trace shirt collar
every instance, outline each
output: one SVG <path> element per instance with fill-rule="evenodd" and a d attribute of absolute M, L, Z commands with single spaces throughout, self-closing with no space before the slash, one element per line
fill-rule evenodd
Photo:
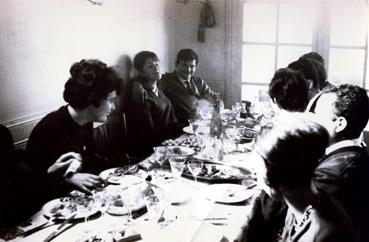
<path fill-rule="evenodd" d="M 159 96 L 159 93 L 157 84 L 155 84 L 153 89 L 152 90 L 153 93 L 157 96 Z"/>
<path fill-rule="evenodd" d="M 177 77 L 180 82 L 184 85 L 185 85 L 185 88 L 188 82 L 189 84 L 191 79 L 189 80 L 188 80 L 181 78 L 179 74 L 178 73 L 177 71 L 176 73 Z"/>
<path fill-rule="evenodd" d="M 333 152 L 334 151 L 344 147 L 355 146 L 361 146 L 361 138 L 357 138 L 357 139 L 346 140 L 340 141 L 331 145 L 328 147 L 327 147 L 325 152 L 326 154 L 327 155 Z"/>

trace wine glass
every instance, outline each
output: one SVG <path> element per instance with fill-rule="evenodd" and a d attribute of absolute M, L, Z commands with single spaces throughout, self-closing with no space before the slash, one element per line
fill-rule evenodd
<path fill-rule="evenodd" d="M 112 201 L 109 201 L 110 196 L 108 195 L 106 190 L 103 188 L 98 188 L 94 190 L 93 189 L 92 194 L 94 202 L 94 206 L 98 208 L 101 213 L 102 218 L 106 217 L 105 216 L 105 214 L 111 202 Z"/>
<path fill-rule="evenodd" d="M 76 197 L 76 207 L 78 212 L 83 216 L 84 216 L 84 223 L 86 227 L 88 223 L 88 218 L 91 214 L 91 211 L 93 207 L 93 203 L 94 201 L 92 197 L 86 196 Z M 90 232 L 90 231 L 86 229 L 84 232 L 84 233 L 89 234 Z"/>
<path fill-rule="evenodd" d="M 194 135 L 195 133 L 196 135 L 197 128 L 198 130 L 199 125 L 198 121 L 194 119 L 189 119 L 188 122 L 191 129 Z"/>
<path fill-rule="evenodd" d="M 158 196 L 154 194 L 150 194 L 150 195 L 144 197 L 144 199 L 148 212 L 150 219 L 151 220 L 155 223 L 159 223 L 161 221 L 159 221 L 162 215 L 163 211 L 163 207 L 160 200 Z"/>
<path fill-rule="evenodd" d="M 159 147 L 154 147 L 154 156 L 157 163 L 159 164 L 161 172 L 163 170 L 162 167 L 167 157 L 167 149 L 169 149 L 165 146 L 157 146 Z M 163 176 L 164 176 L 164 174 L 160 175 Z"/>
<path fill-rule="evenodd" d="M 172 174 L 177 180 L 181 176 L 185 166 L 185 158 L 183 157 L 171 157 L 169 160 Z"/>
<path fill-rule="evenodd" d="M 195 159 L 191 159 L 187 161 L 187 166 L 189 170 L 194 177 L 195 179 L 195 184 L 197 181 L 197 176 L 201 173 L 203 166 L 203 162 L 201 160 Z"/>
<path fill-rule="evenodd" d="M 233 104 L 231 108 L 232 108 L 232 112 L 236 118 L 236 119 L 240 118 L 240 114 L 242 109 L 241 103 L 237 102 L 234 104 Z"/>
<path fill-rule="evenodd" d="M 232 141 L 236 149 L 237 152 L 239 150 L 239 146 L 238 146 L 240 139 L 240 132 L 239 128 L 235 127 L 230 127 L 225 130 L 226 135 L 228 138 L 228 139 Z"/>

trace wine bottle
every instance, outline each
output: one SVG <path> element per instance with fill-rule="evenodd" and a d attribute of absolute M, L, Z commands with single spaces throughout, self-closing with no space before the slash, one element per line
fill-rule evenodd
<path fill-rule="evenodd" d="M 221 101 L 219 93 L 217 93 L 213 110 L 211 119 L 210 130 L 210 136 L 215 137 L 219 139 L 221 138 L 222 132 L 223 130 L 221 117 L 220 112 Z"/>

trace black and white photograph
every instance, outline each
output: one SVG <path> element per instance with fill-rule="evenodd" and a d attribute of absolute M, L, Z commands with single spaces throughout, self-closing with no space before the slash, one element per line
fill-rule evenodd
<path fill-rule="evenodd" d="M 369 242 L 369 0 L 0 0 L 0 242 L 125 242 L 132 241 L 155 242 Z"/>

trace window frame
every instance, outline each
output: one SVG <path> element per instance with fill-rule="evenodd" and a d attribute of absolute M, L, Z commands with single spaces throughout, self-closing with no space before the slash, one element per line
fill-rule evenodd
<path fill-rule="evenodd" d="M 330 45 L 330 16 L 326 14 L 329 7 L 327 2 L 323 1 L 319 2 L 319 7 L 315 24 L 312 35 L 313 39 L 311 44 L 291 43 L 280 43 L 278 34 L 280 5 L 284 3 L 288 3 L 295 2 L 292 0 L 231 0 L 227 6 L 228 22 L 227 41 L 229 46 L 227 54 L 230 66 L 227 70 L 227 76 L 229 80 L 233 80 L 227 94 L 231 96 L 227 100 L 229 104 L 242 100 L 242 90 L 243 86 L 260 86 L 265 87 L 269 85 L 261 82 L 249 82 L 242 79 L 242 50 L 245 45 L 266 45 L 275 47 L 275 51 L 274 70 L 277 70 L 278 64 L 278 50 L 280 46 L 296 46 L 311 47 L 311 51 L 319 52 L 325 60 L 325 67 L 327 71 L 328 81 L 330 76 L 329 67 L 329 57 L 331 49 L 359 49 L 364 50 L 364 61 L 361 86 L 368 90 L 369 86 L 369 79 L 367 77 L 369 69 L 368 56 L 368 32 L 369 26 L 366 27 L 365 44 L 364 46 L 348 46 Z M 243 4 L 246 3 L 270 3 L 277 4 L 277 26 L 276 28 L 277 34 L 275 42 L 266 42 L 244 41 L 243 38 Z"/>

